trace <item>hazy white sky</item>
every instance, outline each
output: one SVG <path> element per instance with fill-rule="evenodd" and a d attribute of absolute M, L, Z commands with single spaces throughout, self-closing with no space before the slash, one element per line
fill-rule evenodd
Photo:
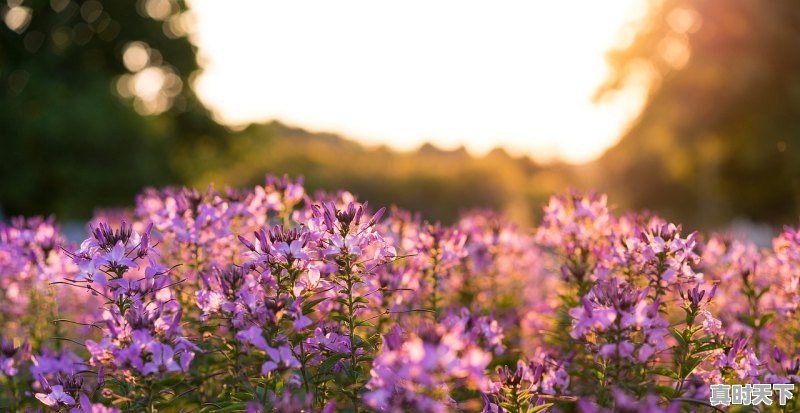
<path fill-rule="evenodd" d="M 621 28 L 641 12 L 642 0 L 587 1 L 525 1 L 326 1 L 190 0 L 197 19 L 195 38 L 206 71 L 194 83 L 200 96 L 214 111 L 219 120 L 231 125 L 274 119 L 315 131 L 337 132 L 369 144 L 386 144 L 399 149 L 413 149 L 428 141 L 446 149 L 463 145 L 478 155 L 500 145 L 515 154 L 527 154 L 539 160 L 559 157 L 574 163 L 591 159 L 614 143 L 641 105 L 641 94 L 630 92 L 609 104 L 595 105 L 589 99 L 608 71 L 603 54 L 623 37 Z"/>

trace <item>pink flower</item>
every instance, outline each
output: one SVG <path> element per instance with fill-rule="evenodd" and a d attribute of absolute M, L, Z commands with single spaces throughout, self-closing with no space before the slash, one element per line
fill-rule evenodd
<path fill-rule="evenodd" d="M 616 321 L 617 315 L 616 311 L 612 308 L 605 308 L 596 306 L 584 297 L 582 307 L 577 307 L 569 310 L 569 314 L 573 319 L 573 329 L 569 334 L 574 338 L 584 337 L 590 330 L 596 330 L 603 331 Z"/>
<path fill-rule="evenodd" d="M 174 351 L 172 347 L 168 345 L 156 342 L 153 342 L 148 349 L 151 355 L 151 360 L 142 366 L 141 373 L 144 375 L 160 373 L 180 371 L 181 369 L 174 359 Z"/>
<path fill-rule="evenodd" d="M 282 370 L 292 368 L 297 368 L 301 367 L 300 363 L 293 355 L 289 347 L 285 346 L 281 346 L 277 349 L 269 347 L 266 350 L 270 360 L 266 362 L 262 365 L 262 374 L 266 375 L 268 373 L 278 369 Z"/>
<path fill-rule="evenodd" d="M 60 385 L 55 385 L 50 388 L 50 393 L 36 393 L 35 397 L 47 406 L 55 408 L 59 407 L 59 405 L 71 406 L 76 403 L 75 399 L 71 396 L 63 391 L 63 387 Z"/>
<path fill-rule="evenodd" d="M 638 360 L 641 362 L 645 362 L 649 360 L 651 356 L 655 353 L 655 347 L 652 346 L 648 344 L 643 344 L 641 348 L 639 350 Z"/>
<path fill-rule="evenodd" d="M 246 330 L 241 331 L 236 334 L 237 340 L 252 345 L 257 348 L 266 351 L 270 348 L 267 343 L 262 334 L 262 329 L 256 326 L 252 326 Z"/>
<path fill-rule="evenodd" d="M 124 244 L 120 241 L 114 246 L 110 252 L 100 255 L 96 260 L 96 265 L 106 265 L 110 267 L 127 267 L 132 268 L 137 267 L 137 264 L 131 259 L 127 257 Z"/>
<path fill-rule="evenodd" d="M 99 403 L 93 405 L 90 400 L 86 394 L 81 393 L 79 397 L 79 407 L 74 408 L 70 409 L 70 413 L 119 413 L 121 410 L 111 407 L 107 407 Z"/>
<path fill-rule="evenodd" d="M 602 345 L 599 353 L 602 357 L 607 359 L 616 357 L 621 358 L 632 359 L 634 348 L 633 344 L 626 341 L 624 341 L 618 344 L 614 343 Z"/>

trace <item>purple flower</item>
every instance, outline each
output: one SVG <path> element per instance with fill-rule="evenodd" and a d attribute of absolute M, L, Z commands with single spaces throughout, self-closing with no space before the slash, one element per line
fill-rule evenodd
<path fill-rule="evenodd" d="M 380 410 L 394 410 L 402 407 L 428 411 L 448 411 L 452 406 L 452 399 L 446 391 L 451 385 L 465 386 L 487 391 L 489 383 L 485 376 L 485 370 L 491 360 L 491 355 L 469 341 L 465 334 L 465 324 L 458 318 L 441 324 L 420 326 L 418 332 L 409 334 L 400 344 L 397 330 L 392 331 L 374 362 L 370 380 L 367 384 L 368 391 L 364 396 L 365 402 L 373 408 Z"/>
<path fill-rule="evenodd" d="M 574 338 L 578 338 L 586 335 L 591 330 L 605 331 L 617 319 L 617 312 L 612 308 L 606 308 L 593 305 L 588 298 L 584 297 L 582 300 L 583 306 L 574 308 L 569 310 L 569 314 L 573 319 L 573 329 L 570 334 Z"/>
<path fill-rule="evenodd" d="M 106 265 L 113 268 L 124 267 L 132 268 L 138 266 L 135 262 L 127 257 L 125 247 L 122 242 L 118 242 L 109 252 L 99 256 L 96 260 L 96 265 Z"/>
<path fill-rule="evenodd" d="M 283 370 L 293 368 L 298 368 L 301 366 L 299 362 L 292 353 L 291 349 L 287 346 L 281 346 L 277 348 L 267 347 L 266 350 L 270 360 L 263 364 L 261 372 L 265 375 L 275 370 Z"/>
<path fill-rule="evenodd" d="M 75 399 L 70 395 L 64 392 L 62 385 L 55 385 L 50 388 L 49 393 L 36 393 L 35 397 L 47 406 L 55 408 L 59 407 L 59 405 L 71 406 L 76 403 Z"/>
<path fill-rule="evenodd" d="M 119 409 L 111 407 L 107 407 L 99 403 L 93 405 L 85 393 L 81 393 L 79 397 L 79 407 L 77 407 L 70 409 L 70 413 L 118 413 L 121 411 Z"/>
<path fill-rule="evenodd" d="M 236 335 L 237 340 L 247 344 L 253 345 L 255 347 L 264 351 L 268 351 L 269 346 L 264 338 L 262 334 L 262 329 L 256 326 L 253 326 L 245 330 L 238 332 Z"/>
<path fill-rule="evenodd" d="M 150 355 L 150 361 L 144 364 L 140 371 L 144 375 L 165 373 L 170 372 L 180 371 L 181 367 L 174 361 L 174 351 L 171 346 L 157 342 L 152 342 L 148 347 Z"/>

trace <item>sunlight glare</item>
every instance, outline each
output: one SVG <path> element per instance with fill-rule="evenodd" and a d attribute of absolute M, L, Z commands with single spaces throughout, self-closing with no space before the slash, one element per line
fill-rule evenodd
<path fill-rule="evenodd" d="M 428 141 L 448 150 L 463 145 L 472 153 L 483 154 L 500 145 L 515 154 L 525 154 L 539 160 L 558 158 L 571 162 L 590 161 L 615 142 L 642 106 L 644 92 L 623 92 L 614 100 L 595 105 L 590 98 L 608 74 L 604 53 L 620 40 L 623 26 L 642 12 L 642 2 L 627 0 L 610 2 L 566 1 L 552 2 L 530 1 L 479 2 L 463 1 L 408 1 L 397 3 L 358 1 L 302 1 L 284 2 L 191 0 L 197 21 L 193 41 L 198 45 L 204 72 L 196 79 L 195 88 L 220 121 L 233 126 L 274 119 L 316 131 L 338 132 L 370 145 L 385 144 L 401 150 L 411 150 Z"/>

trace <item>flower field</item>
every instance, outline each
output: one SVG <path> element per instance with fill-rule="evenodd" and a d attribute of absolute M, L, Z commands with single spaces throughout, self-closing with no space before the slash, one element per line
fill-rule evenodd
<path fill-rule="evenodd" d="M 82 412 L 235 412 L 358 412 L 634 412 L 729 411 L 729 406 L 709 404 L 710 384 L 800 384 L 800 231 L 787 227 L 766 249 L 727 235 L 689 233 L 654 215 L 613 210 L 601 194 L 571 193 L 552 197 L 537 228 L 520 227 L 493 211 L 470 211 L 452 225 L 426 222 L 412 212 L 374 207 L 346 192 L 307 194 L 300 181 L 268 176 L 265 185 L 243 190 L 169 188 L 142 192 L 131 211 L 98 211 L 80 245 L 67 242 L 52 219 L 18 218 L 0 228 L 0 410 Z M 781 406 L 776 398 L 757 407 L 757 411 L 800 412 L 797 396 Z"/>

